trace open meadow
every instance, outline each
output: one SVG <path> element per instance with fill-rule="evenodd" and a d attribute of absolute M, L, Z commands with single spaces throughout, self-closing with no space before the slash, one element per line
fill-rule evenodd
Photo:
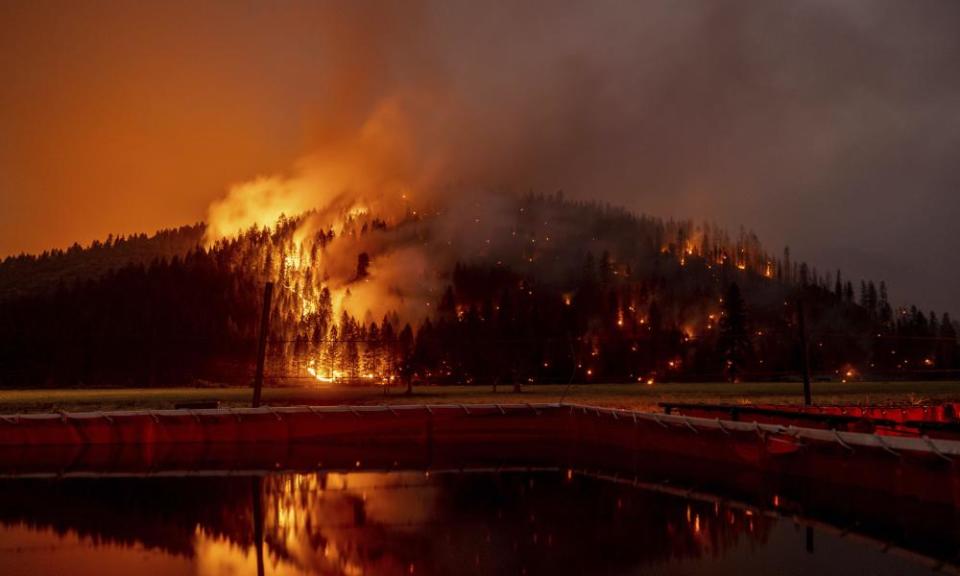
<path fill-rule="evenodd" d="M 407 396 L 401 388 L 342 386 L 295 387 L 289 386 L 268 387 L 263 390 L 263 404 L 279 406 L 300 405 L 329 405 L 535 403 L 564 402 L 657 411 L 659 402 L 697 402 L 751 404 L 802 404 L 801 383 L 668 383 L 649 385 L 628 383 L 610 384 L 538 385 L 525 387 L 518 394 L 509 386 L 500 386 L 495 393 L 490 386 L 430 386 L 416 387 L 412 396 Z M 0 414 L 34 412 L 172 408 L 181 403 L 216 401 L 226 407 L 250 406 L 251 389 L 238 387 L 206 387 L 202 388 L 153 388 L 0 390 Z M 827 382 L 812 384 L 814 404 L 912 404 L 960 401 L 960 382 Z"/>

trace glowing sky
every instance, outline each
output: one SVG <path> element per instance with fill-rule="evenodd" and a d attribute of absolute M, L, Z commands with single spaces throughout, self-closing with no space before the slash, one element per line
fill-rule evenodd
<path fill-rule="evenodd" d="M 785 244 L 823 270 L 841 267 L 856 281 L 863 276 L 888 280 L 894 300 L 959 312 L 960 180 L 960 3 L 954 1 L 838 0 L 723 2 L 704 0 L 497 3 L 454 0 L 386 3 L 246 2 L 9 1 L 0 3 L 0 256 L 198 221 L 229 185 L 264 174 L 284 173 L 354 115 L 364 115 L 380 100 L 399 90 L 437 91 L 456 104 L 449 123 L 424 108 L 414 124 L 430 127 L 418 136 L 444 144 L 465 164 L 464 177 L 522 190 L 565 190 L 569 196 L 602 199 L 661 216 L 708 218 L 735 230 L 740 225 L 755 229 L 774 253 Z"/>

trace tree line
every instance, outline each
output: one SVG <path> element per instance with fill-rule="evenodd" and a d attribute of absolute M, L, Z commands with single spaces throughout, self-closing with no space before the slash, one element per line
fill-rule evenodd
<path fill-rule="evenodd" d="M 256 228 L 206 248 L 198 245 L 203 228 L 187 227 L 158 236 L 155 258 L 148 259 L 150 238 L 142 237 L 137 259 L 73 278 L 19 280 L 33 289 L 0 296 L 0 386 L 149 386 L 215 383 L 247 384 L 251 375 L 264 281 L 279 283 L 270 316 L 268 376 L 298 382 L 320 379 L 405 386 L 414 382 L 507 385 L 614 381 L 651 382 L 728 379 L 793 380 L 800 372 L 798 302 L 804 302 L 812 368 L 815 377 L 852 380 L 870 378 L 930 379 L 955 377 L 960 366 L 956 324 L 948 315 L 892 306 L 884 283 L 865 281 L 856 286 L 839 272 L 828 275 L 792 260 L 788 249 L 779 258 L 766 253 L 753 233 L 730 234 L 713 225 L 657 220 L 608 206 L 569 202 L 560 196 L 518 197 L 509 240 L 492 253 L 464 258 L 439 274 L 445 284 L 425 319 L 401 318 L 395 311 L 378 318 L 336 310 L 324 270 L 311 266 L 339 234 L 385 234 L 397 226 L 372 217 L 339 230 L 318 229 L 305 245 L 296 245 L 301 218 L 282 218 L 272 229 Z M 71 269 L 95 269 L 93 262 L 113 262 L 128 241 L 112 241 L 59 254 L 9 259 L 0 266 L 0 286 L 11 274 L 46 269 L 48 261 L 72 259 Z M 372 256 L 360 250 L 356 255 L 356 281 L 364 281 Z M 530 240 L 547 235 L 551 240 L 532 249 Z"/>

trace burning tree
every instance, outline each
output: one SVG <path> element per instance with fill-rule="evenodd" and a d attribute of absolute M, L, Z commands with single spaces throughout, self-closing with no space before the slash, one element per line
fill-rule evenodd
<path fill-rule="evenodd" d="M 554 196 L 505 196 L 429 212 L 408 202 L 404 214 L 385 217 L 352 201 L 330 210 L 280 219 L 270 228 L 257 227 L 199 246 L 202 228 L 157 235 L 154 259 L 147 259 L 149 240 L 138 241 L 139 259 L 117 266 L 109 250 L 128 250 L 122 241 L 36 257 L 19 256 L 0 263 L 0 386 L 180 385 L 201 380 L 246 383 L 254 349 L 263 281 L 275 281 L 267 374 L 322 385 L 357 383 L 388 385 L 397 382 L 508 384 L 622 381 L 651 383 L 675 380 L 778 378 L 798 372 L 794 302 L 801 289 L 809 308 L 812 371 L 841 378 L 846 372 L 904 378 L 949 377 L 960 362 L 955 321 L 909 308 L 893 311 L 882 282 L 874 298 L 867 282 L 863 304 L 855 301 L 851 281 L 764 252 L 752 234 L 730 235 L 717 226 L 659 220 L 607 206 L 569 202 Z M 60 265 L 88 276 L 41 278 Z M 192 246 L 169 254 L 169 246 Z M 96 270 L 97 262 L 111 262 L 105 270 Z"/>

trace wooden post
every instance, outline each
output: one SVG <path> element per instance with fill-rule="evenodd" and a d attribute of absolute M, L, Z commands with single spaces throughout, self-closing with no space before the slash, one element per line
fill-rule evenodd
<path fill-rule="evenodd" d="M 809 358 L 809 347 L 807 337 L 805 319 L 805 314 L 802 296 L 798 301 L 798 311 L 801 352 L 803 384 L 804 404 L 808 406 L 812 404 L 810 381 Z"/>
<path fill-rule="evenodd" d="M 267 338 L 269 333 L 269 324 L 272 294 L 273 290 L 273 283 L 268 281 L 265 285 L 262 314 L 260 326 L 257 354 L 257 359 L 252 406 L 255 408 L 260 406 L 266 351 Z"/>

